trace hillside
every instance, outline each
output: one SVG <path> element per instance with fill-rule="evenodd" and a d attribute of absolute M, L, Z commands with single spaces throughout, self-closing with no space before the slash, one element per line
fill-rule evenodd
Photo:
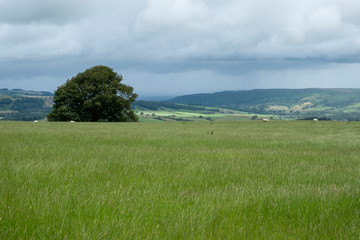
<path fill-rule="evenodd" d="M 360 120 L 360 89 L 255 89 L 257 90 L 230 91 L 207 94 L 196 94 L 177 97 L 165 102 L 143 101 L 136 101 L 132 106 L 136 111 L 141 121 L 171 121 L 238 120 L 259 119 L 263 117 L 277 119 L 311 119 L 314 117 L 335 120 Z M 0 120 L 16 120 L 31 121 L 39 119 L 44 119 L 51 110 L 53 93 L 42 91 L 33 91 L 18 89 L 9 90 L 4 88 L 0 90 Z"/>
<path fill-rule="evenodd" d="M 311 116 L 322 116 L 337 120 L 341 120 L 345 119 L 352 120 L 360 120 L 360 89 L 257 89 L 255 90 L 230 91 L 207 94 L 196 94 L 177 97 L 168 101 L 176 103 L 228 108 L 236 110 L 262 114 L 271 114 L 297 118 L 305 118 Z"/>
<path fill-rule="evenodd" d="M 44 119 L 51 110 L 52 102 L 52 93 L 43 91 L 39 92 L 35 91 L 31 91 L 19 89 L 11 89 L 13 90 L 5 89 L 0 89 L 0 120 L 14 120 L 31 121 L 39 119 Z"/>
<path fill-rule="evenodd" d="M 1 89 L 0 90 L 0 95 L 20 96 L 53 96 L 53 93 L 45 91 L 35 91 L 31 90 L 15 89 L 11 89 L 3 88 Z"/>

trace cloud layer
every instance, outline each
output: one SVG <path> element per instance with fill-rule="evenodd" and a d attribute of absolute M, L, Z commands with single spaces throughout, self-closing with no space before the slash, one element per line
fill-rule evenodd
<path fill-rule="evenodd" d="M 79 1 L 17 0 L 0 0 L 0 84 L 4 87 L 11 87 L 30 80 L 34 87 L 40 89 L 42 85 L 52 91 L 60 84 L 59 79 L 64 78 L 63 82 L 73 75 L 93 65 L 106 64 L 123 74 L 128 82 L 138 87 L 145 94 L 161 94 L 156 91 L 146 93 L 147 86 L 158 82 L 159 88 L 168 93 L 178 94 L 203 90 L 203 92 L 228 89 L 286 87 L 312 87 L 316 85 L 310 81 L 298 77 L 307 72 L 315 74 L 304 74 L 315 82 L 323 81 L 321 71 L 329 79 L 328 86 L 360 87 L 352 74 L 348 75 L 346 80 L 328 76 L 324 73 L 333 69 L 352 69 L 360 60 L 360 0 L 307 0 L 299 1 L 277 0 L 262 1 L 258 0 L 235 0 L 223 2 L 212 0 L 139 0 L 135 2 L 108 0 Z M 266 83 L 262 80 L 266 75 L 271 76 Z M 175 84 L 181 92 L 171 90 Z M 226 86 L 222 86 L 221 82 L 227 82 Z M 349 71 L 355 74 L 359 72 Z"/>

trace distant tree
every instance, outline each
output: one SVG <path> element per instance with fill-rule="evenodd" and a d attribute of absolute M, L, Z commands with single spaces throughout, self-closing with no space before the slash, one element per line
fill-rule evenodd
<path fill-rule="evenodd" d="M 15 101 L 12 107 L 12 109 L 18 111 L 22 111 L 32 109 L 37 109 L 42 108 L 42 107 L 44 104 L 44 100 L 40 98 L 27 97 L 23 97 Z"/>
<path fill-rule="evenodd" d="M 113 71 L 111 68 L 104 66 L 95 66 L 73 77 L 55 91 L 53 108 L 51 113 L 47 115 L 48 121 L 68 121 L 72 120 L 77 121 L 93 122 L 104 121 L 114 122 L 131 121 L 137 121 L 137 117 L 130 106 L 135 100 L 137 96 L 133 91 L 132 87 L 121 83 L 123 79 L 122 76 Z"/>
<path fill-rule="evenodd" d="M 8 98 L 4 98 L 0 99 L 0 107 L 6 106 L 12 104 L 13 103 L 12 99 Z"/>
<path fill-rule="evenodd" d="M 259 115 L 253 115 L 251 118 L 251 120 L 256 120 L 258 116 Z"/>

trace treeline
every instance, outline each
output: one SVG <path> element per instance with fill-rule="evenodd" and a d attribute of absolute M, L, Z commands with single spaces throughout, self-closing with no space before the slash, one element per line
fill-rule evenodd
<path fill-rule="evenodd" d="M 13 100 L 9 98 L 3 98 L 1 99 L 0 100 L 0 108 L 6 108 L 6 107 L 11 105 L 13 102 Z"/>
<path fill-rule="evenodd" d="M 336 112 L 332 115 L 329 117 L 333 120 L 338 120 L 343 121 L 341 120 L 354 121 L 360 121 L 360 112 L 347 112 L 340 111 Z"/>
<path fill-rule="evenodd" d="M 196 111 L 210 111 L 217 112 L 220 110 L 218 109 L 208 109 L 204 107 L 190 105 L 178 104 L 170 102 L 162 102 L 148 101 L 144 101 L 140 100 L 133 103 L 132 105 L 133 109 L 134 107 L 138 107 L 156 111 L 162 108 L 180 109 Z"/>
<path fill-rule="evenodd" d="M 287 117 L 291 116 L 301 120 L 311 120 L 315 117 L 322 120 L 332 120 L 341 121 L 345 120 L 352 121 L 360 121 L 360 112 L 347 112 L 339 110 L 313 111 L 296 111 L 292 110 L 288 111 L 282 110 L 269 110 L 269 105 L 262 104 L 260 105 L 244 105 L 236 107 L 237 106 L 232 106 L 232 109 L 251 113 L 275 115 Z M 291 107 L 291 105 L 282 105 L 287 107 Z M 310 108 L 306 107 L 302 109 Z"/>
<path fill-rule="evenodd" d="M 4 120 L 32 121 L 34 120 L 46 118 L 46 115 L 51 111 L 51 107 L 44 107 L 44 99 L 37 97 L 21 97 L 17 98 L 0 98 L 0 110 L 2 110 L 0 117 Z"/>
<path fill-rule="evenodd" d="M 9 110 L 20 111 L 37 108 L 42 108 L 44 104 L 44 100 L 42 98 L 32 97 L 21 97 L 19 98 L 1 98 L 0 101 L 0 108 L 3 110 Z"/>
<path fill-rule="evenodd" d="M 12 109 L 16 111 L 23 111 L 33 109 L 37 109 L 42 108 L 42 107 L 44 104 L 44 100 L 40 98 L 27 98 L 23 97 L 15 101 L 12 106 Z"/>
<path fill-rule="evenodd" d="M 331 119 L 327 117 L 323 117 L 311 116 L 313 117 L 308 117 L 300 119 L 297 120 L 311 120 L 318 119 L 320 121 L 331 121 Z"/>
<path fill-rule="evenodd" d="M 46 116 L 51 110 L 51 108 L 47 107 L 48 108 L 36 109 L 30 109 L 25 111 L 13 113 L 1 114 L 0 115 L 0 116 L 4 118 L 1 120 L 18 121 L 32 121 L 46 118 Z"/>
<path fill-rule="evenodd" d="M 320 120 L 326 120 L 324 119 L 339 121 L 360 121 L 360 112 L 351 112 L 337 111 L 329 113 L 330 112 L 324 111 L 312 111 L 314 112 L 309 112 L 305 114 L 302 114 L 298 116 L 298 119 L 305 120 L 312 120 L 313 118 L 317 118 Z"/>

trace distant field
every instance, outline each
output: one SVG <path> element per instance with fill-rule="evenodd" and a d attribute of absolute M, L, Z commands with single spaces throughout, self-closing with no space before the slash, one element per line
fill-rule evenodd
<path fill-rule="evenodd" d="M 196 94 L 181 96 L 169 100 L 174 103 L 208 106 L 220 106 L 226 108 L 260 114 L 279 115 L 283 118 L 302 119 L 309 117 L 326 117 L 332 120 L 342 120 L 346 119 L 351 121 L 360 120 L 360 89 L 328 89 L 315 88 L 311 89 L 259 89 L 249 90 L 231 91 L 203 94 Z"/>
<path fill-rule="evenodd" d="M 262 114 L 257 115 L 258 114 L 244 112 L 233 110 L 218 108 L 219 112 L 203 111 L 191 111 L 184 109 L 179 109 L 163 108 L 159 110 L 154 110 L 137 108 L 136 112 L 140 122 L 157 121 L 237 121 L 250 120 L 256 114 L 261 121 L 262 118 L 271 118 L 278 119 L 278 116 Z"/>
<path fill-rule="evenodd" d="M 0 239 L 360 239 L 360 122 L 349 122 L 272 121 L 268 123 L 260 121 L 200 121 L 194 122 L 89 123 L 11 122 L 0 122 Z"/>

